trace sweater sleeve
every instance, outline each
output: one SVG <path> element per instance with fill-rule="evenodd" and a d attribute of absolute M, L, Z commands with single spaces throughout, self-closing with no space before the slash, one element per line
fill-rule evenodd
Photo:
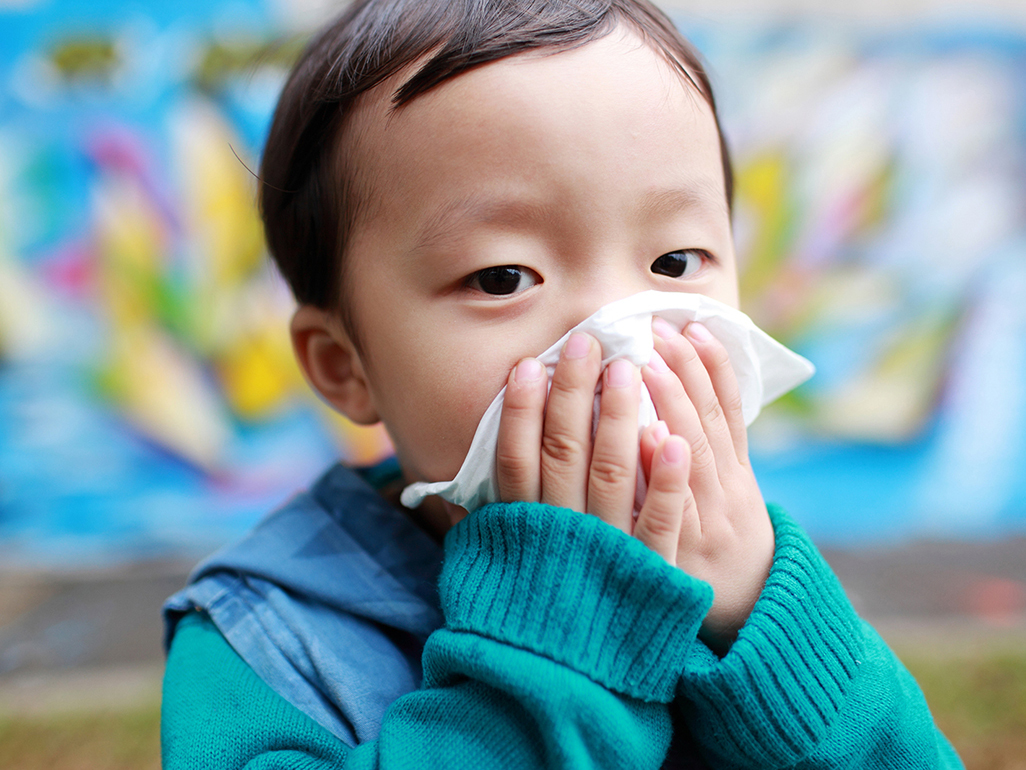
<path fill-rule="evenodd" d="M 709 586 L 671 567 L 636 540 L 590 516 L 537 504 L 490 505 L 469 516 L 448 533 L 439 591 L 445 623 L 424 645 L 424 687 L 397 700 L 385 715 L 378 739 L 350 749 L 271 691 L 221 639 L 216 654 L 197 660 L 203 627 L 198 621 L 182 626 L 172 645 L 165 682 L 162 732 L 164 769 L 220 768 L 437 767 L 660 767 L 672 734 L 669 708 L 712 597 Z"/>
<path fill-rule="evenodd" d="M 711 765 L 723 768 L 962 768 L 958 755 L 936 727 L 916 681 L 872 628 L 858 618 L 835 575 L 801 529 L 779 508 L 769 506 L 777 543 L 771 574 L 753 612 L 727 655 L 720 660 L 705 645 L 693 645 L 675 704 Z"/>

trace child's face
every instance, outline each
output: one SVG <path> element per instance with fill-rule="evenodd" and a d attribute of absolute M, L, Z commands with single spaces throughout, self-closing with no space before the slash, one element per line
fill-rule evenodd
<path fill-rule="evenodd" d="M 569 52 L 520 55 L 475 69 L 420 97 L 391 116 L 383 88 L 363 102 L 353 124 L 359 180 L 370 193 L 345 256 L 354 325 L 363 346 L 362 362 L 374 408 L 393 440 L 407 480 L 446 480 L 457 474 L 479 421 L 519 359 L 539 354 L 572 327 L 608 302 L 648 289 L 701 293 L 737 307 L 737 277 L 717 131 L 711 110 L 703 98 L 653 50 L 630 33 L 618 32 Z"/>

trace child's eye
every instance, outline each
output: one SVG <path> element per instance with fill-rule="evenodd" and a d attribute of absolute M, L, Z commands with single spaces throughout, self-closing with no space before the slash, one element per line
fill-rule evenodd
<path fill-rule="evenodd" d="M 652 272 L 674 278 L 688 277 L 699 270 L 706 260 L 710 260 L 711 256 L 706 251 L 692 249 L 669 252 L 659 257 L 654 261 L 651 267 Z"/>
<path fill-rule="evenodd" d="M 505 266 L 490 267 L 474 273 L 467 282 L 467 286 L 481 291 L 490 295 L 510 295 L 527 289 L 540 282 L 540 277 L 533 271 L 528 268 L 515 265 L 503 265 Z"/>

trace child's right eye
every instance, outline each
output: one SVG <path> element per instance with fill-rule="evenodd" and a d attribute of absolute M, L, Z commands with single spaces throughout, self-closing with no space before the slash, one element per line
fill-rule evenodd
<path fill-rule="evenodd" d="M 471 275 L 467 281 L 467 287 L 481 291 L 487 294 L 497 296 L 510 295 L 527 289 L 541 282 L 540 276 L 528 268 L 515 265 L 505 265 L 487 268 Z"/>

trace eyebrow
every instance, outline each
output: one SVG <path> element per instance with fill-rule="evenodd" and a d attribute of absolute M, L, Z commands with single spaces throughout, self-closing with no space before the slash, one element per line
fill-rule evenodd
<path fill-rule="evenodd" d="M 427 248 L 444 240 L 457 225 L 463 223 L 479 224 L 498 223 L 510 226 L 527 223 L 536 224 L 552 216 L 552 205 L 519 199 L 474 192 L 442 203 L 420 229 L 414 250 Z M 700 178 L 687 186 L 652 191 L 643 197 L 638 208 L 640 219 L 650 219 L 675 211 L 700 211 L 729 213 L 722 187 L 709 178 Z"/>
<path fill-rule="evenodd" d="M 551 206 L 538 202 L 474 192 L 448 201 L 440 206 L 428 219 L 420 230 L 414 250 L 422 249 L 437 243 L 445 238 L 458 224 L 469 223 L 474 224 L 499 223 L 511 226 L 526 223 L 537 223 L 543 221 L 551 216 Z"/>
<path fill-rule="evenodd" d="M 640 214 L 645 218 L 653 218 L 657 215 L 675 211 L 701 210 L 713 213 L 722 213 L 729 214 L 725 193 L 720 185 L 710 178 L 701 177 L 685 187 L 656 190 L 644 196 L 639 207 Z"/>

